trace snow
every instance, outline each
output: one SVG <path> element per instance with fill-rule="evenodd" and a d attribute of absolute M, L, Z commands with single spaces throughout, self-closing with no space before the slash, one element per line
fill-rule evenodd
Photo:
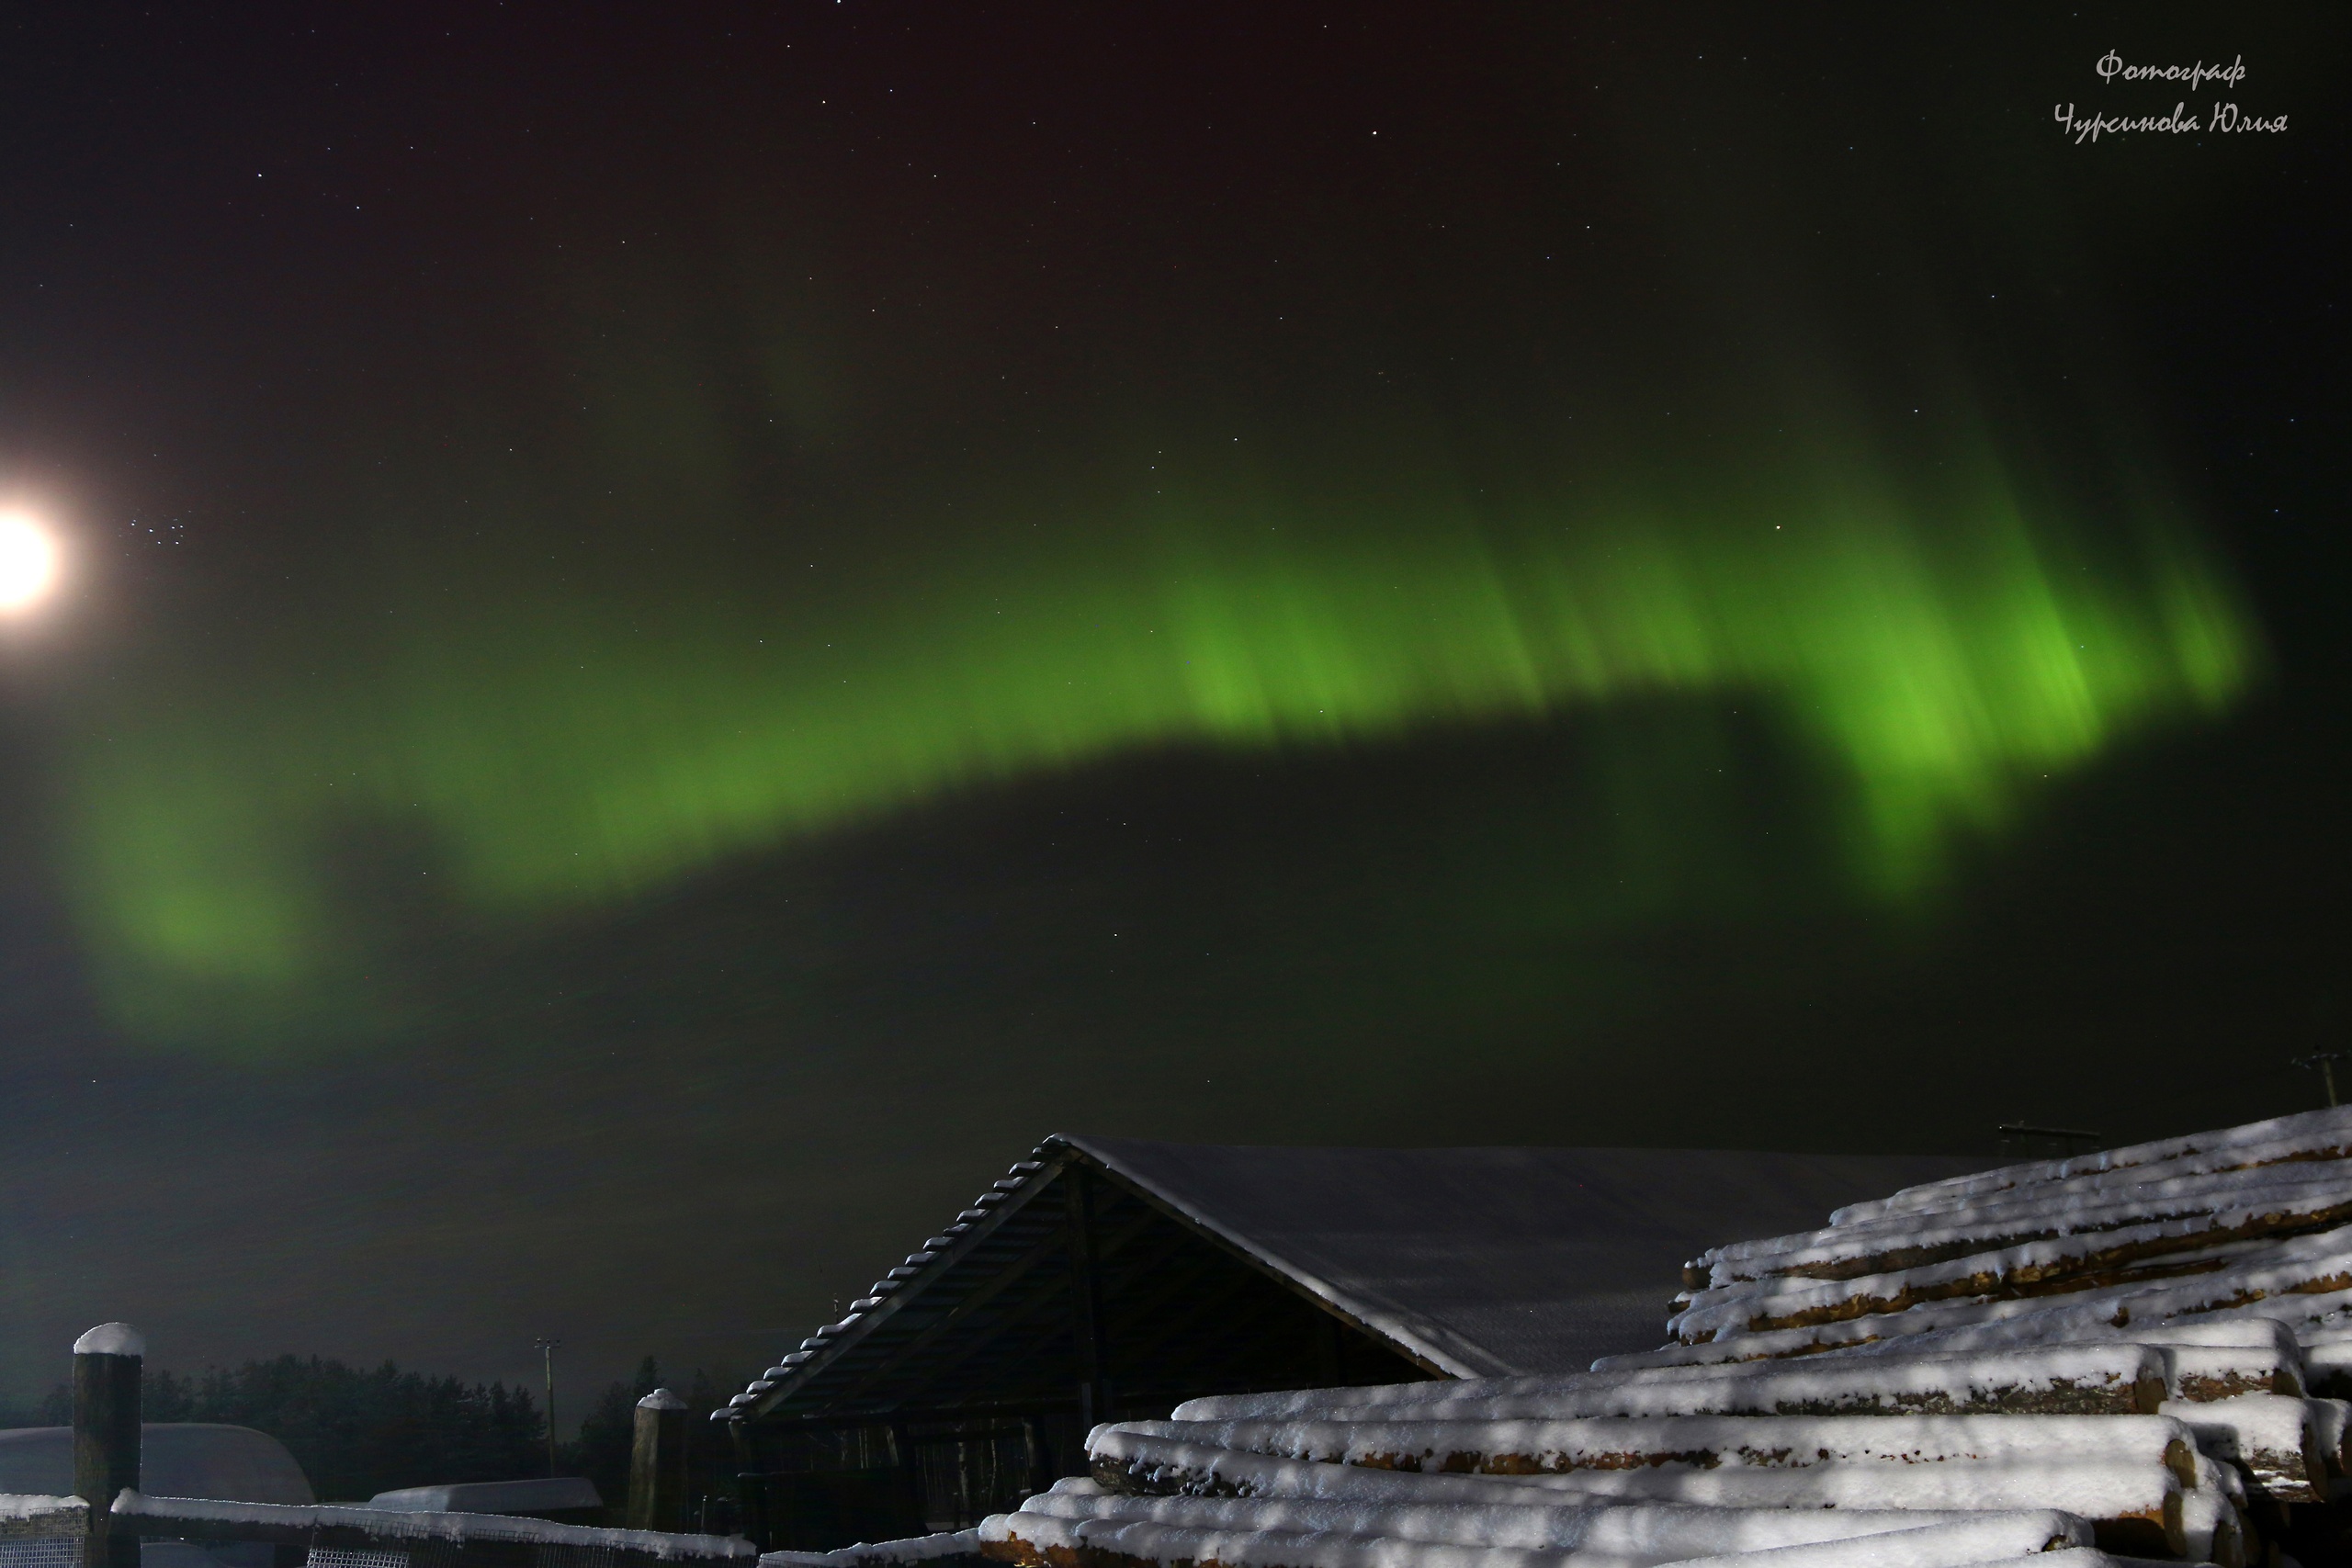
<path fill-rule="evenodd" d="M 2352 1309 L 2352 1227 L 2340 1227 L 2260 1245 L 2222 1269 L 2176 1278 L 2012 1299 L 1960 1298 L 1799 1326 L 1713 1337 L 1690 1345 L 1599 1359 L 1594 1369 L 1610 1371 L 1779 1357 L 1962 1328 L 1980 1327 L 1985 1332 L 1951 1343 L 1978 1348 L 1998 1344 L 2057 1343 L 2080 1338 L 2123 1337 L 2173 1319 L 2219 1313 L 2277 1317 L 2291 1325 L 2312 1324 Z"/>
<path fill-rule="evenodd" d="M 2235 1225 L 2274 1229 L 2290 1218 L 2352 1207 L 2352 1168 L 2297 1166 L 2266 1180 L 2250 1182 L 2238 1171 L 2150 1181 L 2136 1171 L 2101 1179 L 2125 1184 L 2116 1190 L 2044 1191 L 2038 1189 L 1935 1217 L 1905 1214 L 1874 1222 L 1728 1245 L 1702 1253 L 1692 1266 L 1708 1269 L 1713 1287 L 1783 1274 L 1832 1279 L 1907 1266 L 1893 1260 L 1871 1268 L 1871 1260 L 1904 1258 L 1919 1264 L 2048 1237 L 2109 1232 L 2153 1223 L 2203 1221 L 2206 1226 Z"/>
<path fill-rule="evenodd" d="M 126 1323 L 111 1322 L 92 1327 L 75 1340 L 72 1352 L 76 1355 L 93 1354 L 143 1358 L 146 1348 L 143 1336 L 133 1326 Z"/>
<path fill-rule="evenodd" d="M 2138 1325 L 2130 1330 L 2129 1337 L 2140 1342 L 2163 1347 L 2204 1347 L 2221 1348 L 2270 1348 L 2283 1355 L 2299 1355 L 2301 1349 L 2293 1333 L 2283 1325 L 2267 1319 L 2224 1317 Z"/>
<path fill-rule="evenodd" d="M 1065 1562 L 1082 1550 L 1149 1562 L 1181 1564 L 1215 1562 L 1229 1568 L 1571 1568 L 1567 1553 L 1296 1531 L 1193 1529 L 1148 1523 L 1065 1519 L 1024 1512 L 990 1517 L 978 1528 L 983 1548 L 1012 1548 L 1023 1562 Z M 1639 1562 L 1578 1554 L 1574 1568 L 1647 1568 Z"/>
<path fill-rule="evenodd" d="M 894 1565 L 978 1555 L 980 1542 L 977 1529 L 939 1533 L 872 1544 L 863 1542 L 829 1551 L 778 1551 L 763 1554 L 759 1559 L 760 1568 L 890 1568 Z"/>
<path fill-rule="evenodd" d="M 1023 1502 L 1020 1511 L 1067 1518 L 1160 1523 L 1195 1529 L 1282 1530 L 1605 1554 L 1668 1562 L 1978 1520 L 1981 1513 L 1853 1509 L 1745 1510 L 1685 1505 L 1599 1504 L 1571 1496 L 1544 1497 L 1521 1487 L 1522 1501 L 1510 1504 L 1129 1495 L 1107 1493 L 1089 1482 L 1065 1482 Z M 2067 1539 L 2087 1544 L 2088 1533 L 2075 1525 Z M 2044 1512 L 2042 1518 L 2056 1522 L 2064 1517 Z"/>
<path fill-rule="evenodd" d="M 501 1482 L 454 1483 L 401 1489 L 377 1494 L 365 1506 L 377 1509 L 496 1515 L 537 1515 L 561 1511 L 602 1508 L 604 1501 L 592 1482 L 582 1477 L 549 1477 Z"/>
<path fill-rule="evenodd" d="M 1086 1551 L 1170 1564 L 1217 1562 L 1235 1568 L 1647 1568 L 1663 1562 L 1711 1563 L 1727 1561 L 1725 1556 L 1688 1557 L 1587 1551 L 1569 1552 L 1306 1530 L 1189 1527 L 1136 1520 L 1067 1519 L 1026 1511 L 988 1519 L 978 1529 L 983 1545 L 1012 1549 L 1024 1562 L 1069 1561 L 1069 1554 Z M 2081 1522 L 2050 1512 L 2019 1512 L 1830 1541 L 1799 1544 L 1736 1554 L 1737 1562 L 1758 1568 L 1957 1568 L 1962 1564 L 2007 1560 L 2075 1544 L 2085 1532 Z"/>
<path fill-rule="evenodd" d="M 2262 1258 L 2277 1244 L 2266 1238 L 2214 1241 L 2256 1221 L 2243 1213 L 2223 1211 L 2192 1217 L 2040 1240 L 1899 1270 L 1833 1280 L 1776 1276 L 1698 1292 L 1668 1325 L 1669 1334 L 1687 1340 L 1709 1338 L 1723 1333 L 1770 1330 L 1820 1318 L 1898 1311 L 1923 1301 L 1999 1292 L 2009 1286 L 2042 1287 L 2065 1276 L 2120 1264 L 2175 1269 L 2197 1257 Z M 2330 1190 L 2324 1205 L 2309 1211 L 2267 1210 L 2261 1217 L 2275 1221 L 2284 1214 L 2310 1219 L 2323 1213 L 2338 1218 L 2352 1211 L 2352 1190 Z"/>
<path fill-rule="evenodd" d="M 637 1402 L 637 1408 L 662 1411 L 682 1410 L 687 1408 L 686 1401 L 667 1388 L 658 1388 Z"/>
<path fill-rule="evenodd" d="M 2312 1417 L 2315 1440 L 2329 1475 L 2341 1475 L 2352 1469 L 2352 1454 L 2346 1454 L 2346 1438 L 2352 1438 L 2352 1404 L 2337 1398 L 2312 1398 L 2303 1402 Z"/>
<path fill-rule="evenodd" d="M 663 1561 L 733 1560 L 756 1557 L 755 1548 L 741 1538 L 604 1529 L 558 1524 L 526 1517 L 457 1512 L 405 1511 L 351 1505 L 289 1506 L 148 1496 L 125 1489 L 109 1510 L 116 1517 L 195 1525 L 236 1526 L 263 1530 L 351 1529 L 389 1541 L 458 1543 L 486 1541 L 515 1542 L 544 1546 L 571 1546 L 651 1556 Z"/>
<path fill-rule="evenodd" d="M 1516 1473 L 1668 1465 L 1800 1465 L 1836 1460 L 1883 1459 L 1911 1464 L 1943 1461 L 2172 1462 L 2186 1468 L 2191 1450 L 2189 1429 L 2165 1416 L 1699 1416 L 1476 1421 L 1344 1421 L 1131 1422 L 1107 1429 L 1322 1462 L 1337 1461 L 1401 1470 Z"/>
<path fill-rule="evenodd" d="M 2301 1352 L 2306 1387 L 2312 1392 L 2352 1390 L 2352 1337 L 2324 1339 L 2305 1345 Z"/>
<path fill-rule="evenodd" d="M 2172 1346 L 2158 1350 L 2165 1364 L 2165 1382 L 2173 1398 L 2206 1401 L 2250 1393 L 2298 1395 L 2303 1392 L 2303 1361 L 2300 1352 L 2282 1352 L 2275 1347 L 2251 1348 L 2199 1346 Z"/>
<path fill-rule="evenodd" d="M 1962 1564 L 2001 1561 L 2046 1553 L 2062 1547 L 2088 1548 L 2088 1531 L 2080 1521 L 2052 1511 L 1993 1514 L 1975 1519 L 1806 1545 L 1791 1546 L 1736 1554 L 1736 1560 L 1746 1568 L 1956 1568 Z M 1724 1556 L 1683 1560 L 1692 1567 L 1734 1560 Z"/>
<path fill-rule="evenodd" d="M 2172 1400 L 2162 1406 L 2162 1414 L 2183 1421 L 2195 1435 L 2199 1449 L 2212 1457 L 2245 1466 L 2270 1495 L 2285 1502 L 2325 1501 L 2325 1461 L 2310 1401 L 2274 1395 L 2247 1394 L 2203 1404 Z"/>
<path fill-rule="evenodd" d="M 2246 1300 L 2224 1303 L 2211 1310 L 2212 1318 L 2272 1319 L 2286 1326 L 2290 1334 L 2299 1336 L 2305 1331 L 2342 1326 L 2346 1314 L 2352 1313 L 2352 1288 L 2297 1290 L 2290 1288 L 2275 1295 L 2267 1293 Z"/>
<path fill-rule="evenodd" d="M 1833 1226 L 1898 1214 L 1922 1213 L 2032 1184 L 2057 1182 L 2160 1163 L 2176 1168 L 2158 1175 L 2257 1168 L 2291 1159 L 2342 1158 L 2352 1154 L 2352 1106 L 2309 1112 L 2057 1160 L 2019 1165 L 1906 1189 L 1887 1199 L 1847 1206 L 1829 1216 Z"/>
<path fill-rule="evenodd" d="M 1612 1499 L 1689 1503 L 1725 1508 L 1853 1509 L 1978 1509 L 2035 1506 L 2061 1508 L 2092 1519 L 2161 1518 L 2182 1488 L 2179 1473 L 2164 1462 L 2133 1464 L 2117 1461 L 1888 1465 L 1875 1461 L 1816 1463 L 1798 1468 L 1729 1466 L 1710 1470 L 1668 1466 L 1507 1477 L 1417 1473 L 1268 1457 L 1101 1428 L 1091 1445 L 1098 1474 L 1111 1474 L 1123 1489 L 1159 1494 L 1526 1505 L 1530 1491 L 1582 1503 Z M 2191 1477 L 2222 1468 L 2199 1457 L 2192 1461 Z"/>
<path fill-rule="evenodd" d="M 2193 1563 L 2242 1555 L 2242 1529 L 2234 1504 L 2218 1491 L 2193 1488 L 2181 1495 L 2181 1518 L 2186 1557 Z"/>
<path fill-rule="evenodd" d="M 2165 1382 L 2166 1353 L 2120 1340 L 2113 1343 L 2015 1348 L 1980 1354 L 1861 1360 L 1851 1357 L 1511 1378 L 1448 1381 L 1203 1398 L 1177 1406 L 1175 1419 L 1264 1418 L 1307 1415 L 1331 1418 L 1371 1418 L 1381 1414 L 1431 1418 L 1724 1414 L 1801 1414 L 1893 1412 L 1927 1406 L 1939 1412 L 2037 1400 L 2098 1404 L 2122 1413 L 2156 1403 L 2150 1391 Z"/>
<path fill-rule="evenodd" d="M 56 1524 L 56 1534 L 78 1535 L 85 1531 L 87 1506 L 81 1497 L 16 1494 L 0 1494 L 0 1524 L 17 1527 Z M 8 1530 L 9 1537 L 21 1540 L 28 1532 L 21 1528 Z"/>
<path fill-rule="evenodd" d="M 2243 1504 L 2246 1501 L 2246 1492 L 2240 1472 L 2233 1466 L 2222 1463 L 2200 1452 L 2196 1460 L 2192 1490 L 2218 1492 L 2234 1503 Z"/>

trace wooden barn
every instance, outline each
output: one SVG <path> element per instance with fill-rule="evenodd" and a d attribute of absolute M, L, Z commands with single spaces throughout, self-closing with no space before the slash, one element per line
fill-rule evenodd
<path fill-rule="evenodd" d="M 811 1550 L 965 1527 L 1083 1467 L 1083 1435 L 1097 1421 L 1164 1415 L 1179 1401 L 1210 1393 L 1576 1370 L 1601 1354 L 1647 1347 L 1688 1257 L 1731 1237 L 1797 1229 L 1845 1201 L 1974 1168 L 1964 1157 L 1816 1156 L 1723 1151 L 1470 1148 L 1390 1149 L 1221 1146 L 1056 1135 L 1046 1143 L 723 1410 L 738 1451 L 747 1526 L 764 1547 Z"/>

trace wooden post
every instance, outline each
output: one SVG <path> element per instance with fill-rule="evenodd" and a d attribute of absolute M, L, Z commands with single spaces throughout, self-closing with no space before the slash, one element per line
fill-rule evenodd
<path fill-rule="evenodd" d="M 110 1506 L 122 1490 L 140 1488 L 141 1429 L 141 1388 L 144 1349 L 143 1337 L 128 1324 L 111 1323 L 91 1328 L 74 1344 L 74 1440 L 75 1493 L 88 1505 L 88 1540 L 84 1560 L 86 1568 L 140 1568 L 140 1540 L 135 1534 L 110 1529 Z"/>
<path fill-rule="evenodd" d="M 761 1442 L 748 1420 L 731 1419 L 725 1422 L 735 1461 L 736 1532 L 747 1536 L 763 1551 L 774 1549 L 775 1529 L 769 1488 L 764 1471 L 775 1468 L 774 1463 L 762 1464 Z M 707 1521 L 697 1528 L 707 1533 Z"/>
<path fill-rule="evenodd" d="M 685 1488 L 686 1402 L 667 1388 L 657 1388 L 636 1404 L 628 1482 L 627 1526 L 634 1530 L 676 1531 L 682 1527 Z"/>
<path fill-rule="evenodd" d="M 1092 1172 L 1075 1161 L 1067 1167 L 1064 1177 L 1067 1230 L 1072 1278 L 1072 1333 L 1077 1353 L 1078 1390 L 1081 1425 L 1085 1429 L 1110 1419 L 1104 1358 L 1100 1283 L 1093 1223 Z"/>
<path fill-rule="evenodd" d="M 915 1449 L 908 1424 L 903 1421 L 890 1423 L 888 1431 L 892 1460 L 899 1472 L 902 1506 L 905 1510 L 907 1535 L 915 1536 L 926 1533 L 924 1488 Z"/>
<path fill-rule="evenodd" d="M 1050 1489 L 1054 1479 L 1042 1419 L 1035 1415 L 1022 1417 L 1025 1467 L 1024 1495 L 1046 1492 Z"/>
<path fill-rule="evenodd" d="M 1327 1311 L 1317 1310 L 1313 1313 L 1316 1320 L 1311 1331 L 1313 1337 L 1312 1354 L 1315 1365 L 1314 1376 L 1318 1385 L 1327 1388 L 1339 1386 L 1342 1383 L 1344 1356 L 1341 1324 L 1336 1315 Z"/>

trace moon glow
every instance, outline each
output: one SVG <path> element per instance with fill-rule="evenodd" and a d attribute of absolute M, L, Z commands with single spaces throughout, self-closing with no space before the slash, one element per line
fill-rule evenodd
<path fill-rule="evenodd" d="M 59 573 L 59 548 L 52 533 L 37 519 L 20 511 L 0 512 L 0 614 L 17 615 L 28 611 L 46 599 L 55 585 Z"/>

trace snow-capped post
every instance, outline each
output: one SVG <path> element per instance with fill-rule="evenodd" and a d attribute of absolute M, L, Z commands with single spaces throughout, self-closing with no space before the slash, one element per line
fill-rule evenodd
<path fill-rule="evenodd" d="M 627 1512 L 627 1528 L 642 1530 L 677 1530 L 682 1524 L 685 1489 L 685 1447 L 687 1437 L 686 1402 L 667 1388 L 659 1388 L 638 1402 L 635 1411 Z"/>
<path fill-rule="evenodd" d="M 74 1441 L 75 1493 L 88 1505 L 88 1547 L 84 1559 L 85 1568 L 139 1568 L 141 1549 L 138 1536 L 110 1531 L 110 1507 L 121 1491 L 139 1489 L 141 1429 L 141 1389 L 144 1350 L 143 1337 L 128 1324 L 109 1323 L 91 1328 L 74 1342 Z"/>

